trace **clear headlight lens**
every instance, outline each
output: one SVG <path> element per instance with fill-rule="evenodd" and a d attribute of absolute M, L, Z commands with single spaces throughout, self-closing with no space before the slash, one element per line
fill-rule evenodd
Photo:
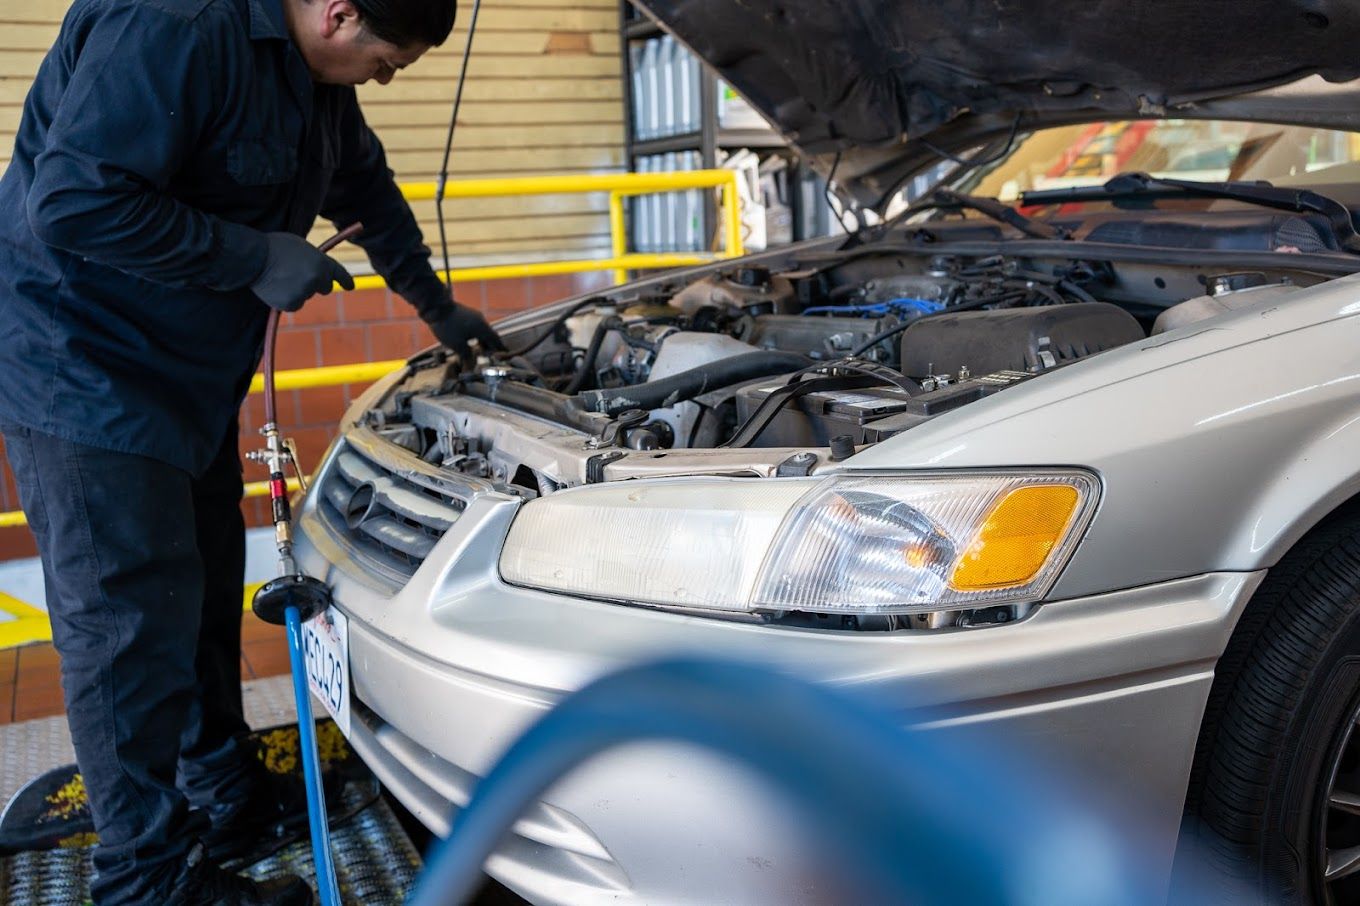
<path fill-rule="evenodd" d="M 561 491 L 523 505 L 512 526 L 500 560 L 501 575 L 507 582 L 588 597 L 735 611 L 746 610 L 765 558 L 789 509 L 809 490 L 808 482 L 729 479 L 686 479 L 598 485 Z"/>
<path fill-rule="evenodd" d="M 893 613 L 986 606 L 1039 600 L 1051 587 L 1082 534 L 1097 501 L 1098 482 L 1086 472 L 966 473 L 900 476 L 841 475 L 825 479 L 676 479 L 577 488 L 526 504 L 512 526 L 500 563 L 503 579 L 514 584 L 602 599 L 742 612 L 793 610 L 832 613 Z"/>

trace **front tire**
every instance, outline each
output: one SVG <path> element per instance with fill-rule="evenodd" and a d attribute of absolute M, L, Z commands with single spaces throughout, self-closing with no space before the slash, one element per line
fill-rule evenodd
<path fill-rule="evenodd" d="M 1244 892 L 1251 901 L 1264 903 L 1337 904 L 1360 903 L 1360 732 L 1354 729 L 1360 714 L 1360 520 L 1353 515 L 1332 520 L 1312 533 L 1272 569 L 1250 603 L 1217 670 L 1201 731 L 1187 802 L 1187 838 L 1178 867 L 1183 878 L 1207 868 L 1211 883 L 1241 903 Z"/>

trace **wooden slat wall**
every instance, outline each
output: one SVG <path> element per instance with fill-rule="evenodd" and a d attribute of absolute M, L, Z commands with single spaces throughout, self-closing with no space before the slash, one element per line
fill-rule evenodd
<path fill-rule="evenodd" d="M 452 179 L 572 172 L 621 171 L 624 167 L 617 0 L 483 0 L 450 168 Z M 451 255 L 455 263 L 580 256 L 607 251 L 609 242 L 605 197 L 586 195 L 456 201 L 445 203 Z M 436 48 L 386 86 L 361 86 L 360 95 L 367 117 L 383 141 L 399 181 L 433 181 L 439 167 L 472 0 L 460 0 L 459 27 L 442 48 Z M 8 163 L 23 102 L 32 77 L 54 37 L 70 0 L 0 0 L 0 168 Z M 438 244 L 433 202 L 413 205 L 432 248 Z M 325 224 L 313 233 L 317 239 L 330 227 Z"/>

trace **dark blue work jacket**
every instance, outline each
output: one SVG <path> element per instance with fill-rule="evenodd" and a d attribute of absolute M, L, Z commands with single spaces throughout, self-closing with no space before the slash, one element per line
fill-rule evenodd
<path fill-rule="evenodd" d="M 307 232 L 318 213 L 342 225 L 361 219 L 366 229 L 360 243 L 389 284 L 422 311 L 447 304 L 447 292 L 435 277 L 416 222 L 393 180 L 381 144 L 365 122 L 352 87 L 314 85 L 286 29 L 279 0 L 76 0 L 27 97 L 11 163 L 0 182 L 0 422 L 14 423 L 92 446 L 155 457 L 198 475 L 221 446 L 259 359 L 267 309 L 248 288 L 265 265 L 265 231 Z"/>

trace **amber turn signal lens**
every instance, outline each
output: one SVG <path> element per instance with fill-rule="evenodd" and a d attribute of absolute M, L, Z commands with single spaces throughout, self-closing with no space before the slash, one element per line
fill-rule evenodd
<path fill-rule="evenodd" d="M 1062 539 L 1080 501 L 1078 489 L 1068 485 L 1034 485 L 1015 489 L 1002 498 L 991 510 L 974 540 L 959 558 L 948 583 L 956 591 L 978 591 L 1024 585 L 1036 577 Z"/>

